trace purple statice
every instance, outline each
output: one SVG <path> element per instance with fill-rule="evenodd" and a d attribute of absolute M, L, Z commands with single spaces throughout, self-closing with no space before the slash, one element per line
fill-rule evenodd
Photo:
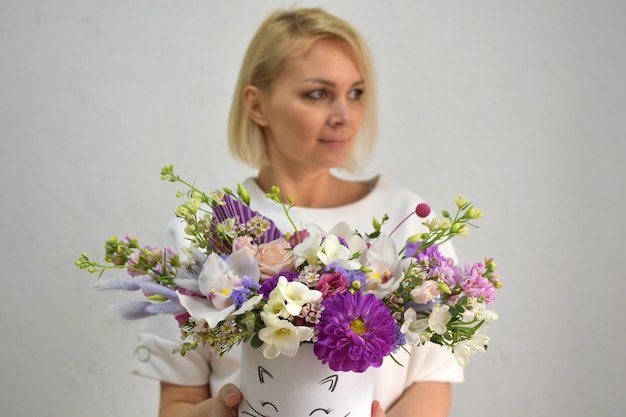
<path fill-rule="evenodd" d="M 364 288 L 365 285 L 367 280 L 365 273 L 360 270 L 353 270 L 351 271 L 347 271 L 345 275 L 349 281 L 352 287 L 352 288 L 356 288 L 359 289 Z M 359 283 L 358 285 L 354 285 L 355 281 Z"/>
<path fill-rule="evenodd" d="M 348 292 L 327 299 L 322 302 L 323 311 L 320 321 L 315 327 L 318 339 L 314 345 L 314 351 L 317 357 L 324 363 L 328 363 L 331 369 L 337 371 L 346 371 L 363 372 L 371 366 L 378 367 L 382 364 L 384 357 L 391 353 L 396 342 L 396 325 L 389 308 L 384 305 L 383 301 L 370 294 L 365 295 L 358 291 L 354 293 Z"/>
<path fill-rule="evenodd" d="M 258 292 L 261 287 L 252 277 L 244 276 L 242 280 L 242 285 L 239 287 L 233 289 L 230 295 L 230 298 L 238 309 L 243 305 L 243 303 L 253 296 L 255 292 Z"/>
<path fill-rule="evenodd" d="M 397 324 L 396 323 L 395 330 L 395 342 L 391 353 L 396 353 L 400 347 L 406 344 L 406 338 L 405 334 L 401 332 L 401 326 Z"/>
<path fill-rule="evenodd" d="M 251 290 L 247 288 L 242 286 L 243 287 L 238 287 L 233 289 L 229 297 L 237 309 L 241 307 L 245 301 L 249 299 L 252 294 Z"/>
<path fill-rule="evenodd" d="M 242 280 L 242 284 L 244 287 L 249 289 L 258 291 L 260 288 L 260 284 L 254 280 L 254 279 L 248 276 L 244 276 Z"/>
<path fill-rule="evenodd" d="M 483 275 L 486 271 L 484 264 L 480 262 L 472 264 L 466 266 L 462 277 L 461 286 L 468 297 L 484 298 L 486 304 L 489 304 L 493 302 L 495 298 L 495 286 L 486 278 Z"/>
<path fill-rule="evenodd" d="M 284 276 L 287 280 L 289 282 L 293 281 L 298 279 L 300 273 L 293 271 L 286 271 L 278 274 L 262 282 L 258 291 L 265 299 L 269 299 L 269 294 L 273 291 L 277 284 L 280 276 Z"/>

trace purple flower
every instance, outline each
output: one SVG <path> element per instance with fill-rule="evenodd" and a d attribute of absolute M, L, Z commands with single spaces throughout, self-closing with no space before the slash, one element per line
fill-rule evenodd
<path fill-rule="evenodd" d="M 134 269 L 137 268 L 139 264 L 140 254 L 137 252 L 133 252 L 129 257 L 127 264 L 128 267 L 127 271 L 129 275 L 135 277 L 143 275 L 145 275 L 141 272 L 139 272 Z"/>
<path fill-rule="evenodd" d="M 440 252 L 437 245 L 433 244 L 424 250 L 419 249 L 423 243 L 422 241 L 414 242 L 414 243 L 409 241 L 406 245 L 404 253 L 406 257 L 412 257 L 416 258 L 419 262 L 423 262 L 429 265 L 436 265 L 444 263 L 446 259 Z"/>
<path fill-rule="evenodd" d="M 495 298 L 495 287 L 488 279 L 483 276 L 485 272 L 485 265 L 479 262 L 468 266 L 466 265 L 461 284 L 462 288 L 468 296 L 477 298 L 484 297 L 486 305 L 493 302 Z"/>
<path fill-rule="evenodd" d="M 405 334 L 401 332 L 401 326 L 400 326 L 396 324 L 395 329 L 396 330 L 394 348 L 393 346 L 392 353 L 393 353 L 397 352 L 400 347 L 401 346 L 406 344 L 406 338 Z"/>
<path fill-rule="evenodd" d="M 235 303 L 236 308 L 240 308 L 244 302 L 248 300 L 252 294 L 251 290 L 245 287 L 238 287 L 231 292 L 230 297 L 234 305 Z"/>
<path fill-rule="evenodd" d="M 364 295 L 360 292 L 353 293 L 346 292 L 335 297 L 324 300 L 322 305 L 324 309 L 320 321 L 316 326 L 318 339 L 314 345 L 314 351 L 317 357 L 324 363 L 328 363 L 331 369 L 337 371 L 346 371 L 363 372 L 371 366 L 378 367 L 382 364 L 383 358 L 391 353 L 396 342 L 396 325 L 390 311 L 383 302 L 371 294 Z"/>

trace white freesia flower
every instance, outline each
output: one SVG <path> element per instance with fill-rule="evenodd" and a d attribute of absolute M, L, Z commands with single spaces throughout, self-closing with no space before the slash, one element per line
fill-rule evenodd
<path fill-rule="evenodd" d="M 259 331 L 258 336 L 264 342 L 263 347 L 263 354 L 268 359 L 274 359 L 280 354 L 290 357 L 294 357 L 297 353 L 300 342 L 311 340 L 313 336 L 313 329 L 306 326 L 295 326 L 290 322 L 286 320 L 276 319 L 269 319 L 264 328 Z"/>
<path fill-rule="evenodd" d="M 454 354 L 457 361 L 459 365 L 463 366 L 467 366 L 469 363 L 469 358 L 475 351 L 470 340 L 464 340 L 466 341 L 461 341 L 457 343 L 454 347 Z"/>
<path fill-rule="evenodd" d="M 238 310 L 230 298 L 233 288 L 241 286 L 241 281 L 244 276 L 248 276 L 258 282 L 260 277 L 258 264 L 254 255 L 250 250 L 244 248 L 234 252 L 224 261 L 219 255 L 213 253 L 208 256 L 198 277 L 199 290 L 207 298 L 203 299 L 179 293 L 179 300 L 191 316 L 198 317 L 206 320 L 211 328 L 215 327 L 218 323 L 230 315 L 242 314 L 252 308 L 263 296 L 256 296 L 245 302 Z"/>
<path fill-rule="evenodd" d="M 454 353 L 458 363 L 462 366 L 467 366 L 469 363 L 469 357 L 477 352 L 486 352 L 487 346 L 489 341 L 489 337 L 485 335 L 481 334 L 475 334 L 469 340 L 465 340 L 460 342 L 455 345 L 454 349 Z"/>
<path fill-rule="evenodd" d="M 312 234 L 307 236 L 303 241 L 295 246 L 292 251 L 296 258 L 295 266 L 298 267 L 306 262 L 310 265 L 316 264 L 318 260 L 317 254 L 318 254 L 322 240 L 322 234 Z"/>
<path fill-rule="evenodd" d="M 436 333 L 442 335 L 446 333 L 447 329 L 447 325 L 451 319 L 451 315 L 449 311 L 449 306 L 436 304 L 433 308 L 428 320 L 429 327 Z"/>
<path fill-rule="evenodd" d="M 260 314 L 262 319 L 267 322 L 271 318 L 288 317 L 288 312 L 286 312 L 284 300 L 278 297 L 270 298 L 264 306 L 263 310 Z"/>
<path fill-rule="evenodd" d="M 336 235 L 329 234 L 324 239 L 317 253 L 318 259 L 325 265 L 336 263 L 347 270 L 355 270 L 360 269 L 361 265 L 357 260 L 352 259 L 352 254 L 348 247 L 344 246 Z"/>
<path fill-rule="evenodd" d="M 497 320 L 499 316 L 497 312 L 490 310 L 486 309 L 486 304 L 483 302 L 479 302 L 477 298 L 472 297 L 468 299 L 467 305 L 468 307 L 462 314 L 462 320 L 467 323 L 472 322 L 474 319 L 478 320 L 493 321 Z"/>
<path fill-rule="evenodd" d="M 471 339 L 471 341 L 477 351 L 485 353 L 490 339 L 487 335 L 481 334 L 474 334 Z"/>
<path fill-rule="evenodd" d="M 404 315 L 404 320 L 400 330 L 405 336 L 407 343 L 411 345 L 420 345 L 426 343 L 429 339 L 427 334 L 425 332 L 428 326 L 428 319 L 424 318 L 418 320 L 416 312 L 413 308 L 409 308 Z"/>
<path fill-rule="evenodd" d="M 322 297 L 322 293 L 320 291 L 311 289 L 304 284 L 296 281 L 290 283 L 284 276 L 280 276 L 276 286 L 269 296 L 269 303 L 280 302 L 284 303 L 284 311 L 281 317 L 295 316 L 299 315 L 303 305 L 307 303 L 317 301 Z"/>

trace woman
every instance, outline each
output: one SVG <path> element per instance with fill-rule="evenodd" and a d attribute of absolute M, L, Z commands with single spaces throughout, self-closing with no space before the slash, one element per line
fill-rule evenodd
<path fill-rule="evenodd" d="M 259 28 L 246 53 L 232 105 L 229 126 L 229 144 L 234 156 L 259 169 L 257 177 L 244 182 L 252 197 L 253 208 L 271 219 L 282 219 L 280 208 L 264 197 L 274 184 L 279 186 L 283 195 L 293 197 L 296 205 L 289 214 L 300 224 L 313 223 L 327 230 L 340 220 L 347 220 L 354 229 L 369 230 L 372 216 L 388 213 L 391 219 L 399 221 L 421 201 L 419 197 L 382 176 L 366 182 L 348 181 L 332 175 L 331 168 L 343 167 L 354 171 L 372 146 L 376 125 L 375 87 L 373 70 L 367 46 L 359 34 L 347 23 L 319 9 L 299 9 L 274 12 Z M 140 345 L 137 350 L 135 372 L 161 381 L 160 416 L 235 416 L 241 396 L 237 388 L 240 349 L 234 349 L 219 360 L 206 350 L 199 349 L 182 358 L 170 352 L 179 345 L 179 332 L 173 321 L 161 322 L 152 321 L 141 333 Z M 372 407 L 372 416 L 396 416 L 446 416 L 450 405 L 450 382 L 462 381 L 462 371 L 451 354 L 434 344 L 414 349 L 412 355 L 399 357 L 405 367 L 388 360 L 376 372 L 375 402 Z M 182 226 L 177 219 L 167 228 L 165 240 L 178 246 L 184 245 Z M 401 243 L 421 226 L 416 220 L 404 228 L 406 233 L 397 237 Z M 288 230 L 288 225 L 278 222 L 279 229 Z M 449 246 L 441 249 L 454 257 Z"/>

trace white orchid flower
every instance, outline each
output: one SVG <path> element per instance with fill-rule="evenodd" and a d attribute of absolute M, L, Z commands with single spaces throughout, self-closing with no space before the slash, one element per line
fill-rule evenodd
<path fill-rule="evenodd" d="M 264 342 L 263 347 L 263 356 L 268 359 L 273 359 L 282 354 L 289 357 L 294 357 L 297 353 L 299 346 L 301 342 L 311 340 L 314 332 L 312 328 L 305 326 L 295 326 L 290 322 L 286 320 L 276 319 L 270 319 L 269 322 L 265 322 L 266 326 L 259 331 L 258 336 Z"/>
<path fill-rule="evenodd" d="M 366 288 L 369 292 L 376 294 L 379 298 L 392 290 L 398 285 L 403 275 L 403 271 L 410 261 L 399 262 L 396 247 L 394 242 L 388 235 L 380 235 L 371 245 L 367 250 L 365 254 L 365 262 L 364 266 L 370 270 L 366 275 L 367 279 Z"/>
<path fill-rule="evenodd" d="M 230 298 L 233 288 L 240 287 L 243 276 L 247 276 L 258 282 L 260 278 L 258 263 L 252 252 L 245 248 L 233 252 L 225 261 L 218 255 L 213 253 L 208 256 L 198 277 L 199 291 L 207 298 L 203 299 L 178 292 L 179 299 L 181 303 L 192 317 L 198 317 L 206 320 L 212 329 L 221 321 L 230 315 L 236 315 L 241 314 L 251 309 L 261 300 L 263 296 L 256 296 L 245 302 L 238 310 Z"/>

